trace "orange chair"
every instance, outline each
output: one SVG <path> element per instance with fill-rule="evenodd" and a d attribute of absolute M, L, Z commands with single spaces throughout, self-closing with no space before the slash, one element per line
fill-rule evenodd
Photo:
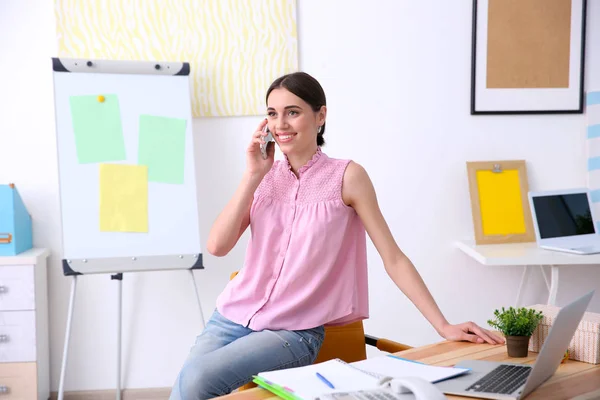
<path fill-rule="evenodd" d="M 366 359 L 366 345 L 370 345 L 375 347 L 382 351 L 393 353 L 409 349 L 413 347 L 390 340 L 373 337 L 364 333 L 363 321 L 358 321 L 346 325 L 325 327 L 325 337 L 315 363 L 323 362 L 331 359 L 338 358 L 349 363 Z M 240 388 L 240 390 L 256 387 L 255 383 L 248 383 Z M 234 271 L 229 278 L 232 279 L 238 274 Z"/>

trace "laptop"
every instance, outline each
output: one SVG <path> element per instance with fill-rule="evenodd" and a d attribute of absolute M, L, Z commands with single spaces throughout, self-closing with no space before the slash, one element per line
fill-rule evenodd
<path fill-rule="evenodd" d="M 597 233 L 594 221 L 596 221 L 592 209 L 590 195 L 588 189 L 571 189 L 556 191 L 532 192 L 528 194 L 537 243 L 540 248 L 577 254 L 591 254 L 600 253 L 600 237 Z"/>
<path fill-rule="evenodd" d="M 534 365 L 529 365 L 479 360 L 467 360 L 457 363 L 455 367 L 468 368 L 472 369 L 470 373 L 445 381 L 439 382 L 435 386 L 444 393 L 448 394 L 479 398 L 496 399 L 522 399 L 552 376 L 558 368 L 565 353 L 594 293 L 592 291 L 562 308 L 559 312 L 540 351 Z"/>

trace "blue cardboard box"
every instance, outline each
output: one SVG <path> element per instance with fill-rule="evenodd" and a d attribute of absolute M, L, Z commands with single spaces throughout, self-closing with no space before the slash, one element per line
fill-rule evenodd
<path fill-rule="evenodd" d="M 0 256 L 13 256 L 32 248 L 32 220 L 14 184 L 0 185 Z"/>

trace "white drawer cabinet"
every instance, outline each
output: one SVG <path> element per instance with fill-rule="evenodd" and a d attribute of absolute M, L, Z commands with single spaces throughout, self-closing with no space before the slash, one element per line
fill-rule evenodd
<path fill-rule="evenodd" d="M 0 311 L 25 310 L 35 310 L 35 298 L 34 265 L 25 265 L 24 266 L 14 265 L 9 266 L 0 264 Z M 1 260 L 7 257 L 0 257 Z"/>
<path fill-rule="evenodd" d="M 50 395 L 49 358 L 48 304 L 46 260 L 49 252 L 44 249 L 32 249 L 16 256 L 0 257 L 0 400 L 47 400 Z"/>

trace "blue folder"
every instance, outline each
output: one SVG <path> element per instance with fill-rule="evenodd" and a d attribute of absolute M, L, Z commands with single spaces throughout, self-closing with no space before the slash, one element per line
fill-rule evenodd
<path fill-rule="evenodd" d="M 26 208 L 17 189 L 13 183 L 6 185 L 0 185 L 0 256 L 13 256 L 32 248 L 32 222 L 31 217 Z"/>

